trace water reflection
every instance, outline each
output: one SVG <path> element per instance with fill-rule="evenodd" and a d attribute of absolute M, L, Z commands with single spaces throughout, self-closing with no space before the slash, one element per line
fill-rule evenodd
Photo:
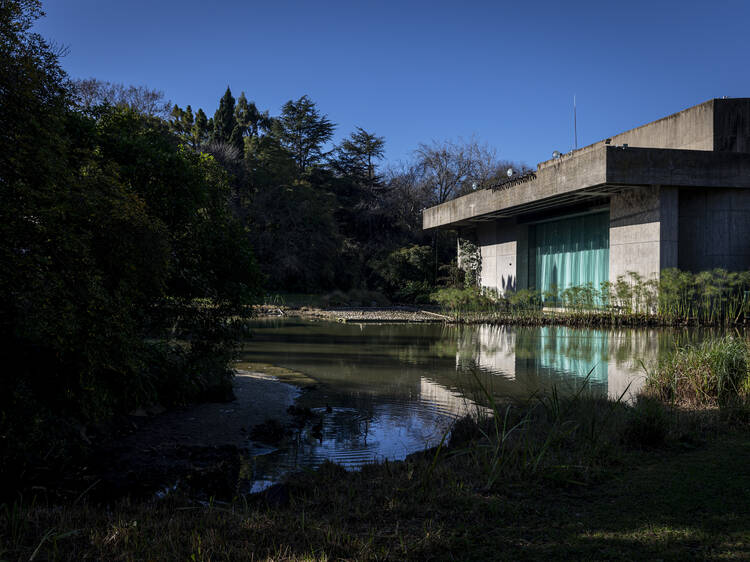
<path fill-rule="evenodd" d="M 306 373 L 322 383 L 317 389 L 303 394 L 297 405 L 311 408 L 316 417 L 277 450 L 257 447 L 253 470 L 257 488 L 296 468 L 317 466 L 328 458 L 352 469 L 374 460 L 401 459 L 413 452 L 438 444 L 454 419 L 474 410 L 484 399 L 478 382 L 500 399 L 509 398 L 525 399 L 555 386 L 560 392 L 571 392 L 586 384 L 595 395 L 629 399 L 643 385 L 643 365 L 653 365 L 676 345 L 702 339 L 705 333 L 694 330 L 592 330 L 558 327 L 461 326 L 437 324 L 348 324 L 279 320 L 256 323 L 254 337 L 245 344 L 242 361 L 274 364 Z"/>

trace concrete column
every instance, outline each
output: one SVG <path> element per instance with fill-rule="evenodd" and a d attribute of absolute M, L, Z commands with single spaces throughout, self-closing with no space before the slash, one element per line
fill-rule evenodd
<path fill-rule="evenodd" d="M 508 291 L 516 291 L 519 287 L 518 271 L 525 272 L 528 267 L 526 263 L 526 256 L 528 252 L 526 238 L 527 227 L 523 225 L 517 225 L 515 219 L 502 219 L 479 224 L 477 228 L 477 234 L 482 256 L 482 266 L 481 283 L 483 287 L 492 288 L 502 294 Z"/>
<path fill-rule="evenodd" d="M 659 195 L 660 237 L 660 270 L 678 267 L 679 216 L 679 190 L 674 187 L 661 187 Z"/>

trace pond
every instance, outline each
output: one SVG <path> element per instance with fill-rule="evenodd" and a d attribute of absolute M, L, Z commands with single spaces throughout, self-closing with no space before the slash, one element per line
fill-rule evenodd
<path fill-rule="evenodd" d="M 588 393 L 629 401 L 644 382 L 645 368 L 653 368 L 660 356 L 683 344 L 701 340 L 707 332 L 699 330 L 634 329 L 598 330 L 555 326 L 531 327 L 483 325 L 335 323 L 285 319 L 256 321 L 253 325 L 253 337 L 244 344 L 240 363 L 267 363 L 304 373 L 320 383 L 301 395 L 296 406 L 311 409 L 312 415 L 307 424 L 276 448 L 252 443 L 252 491 L 259 491 L 289 471 L 316 467 L 328 459 L 352 470 L 372 461 L 399 460 L 412 453 L 439 444 L 448 431 L 453 420 L 486 404 L 482 387 L 499 399 L 530 399 L 554 387 L 560 392 L 574 392 L 585 385 Z"/>

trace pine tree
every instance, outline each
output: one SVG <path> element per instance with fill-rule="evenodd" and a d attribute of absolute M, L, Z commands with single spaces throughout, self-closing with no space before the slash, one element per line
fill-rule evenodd
<path fill-rule="evenodd" d="M 185 133 L 182 127 L 183 123 L 183 111 L 176 103 L 172 109 L 170 113 L 169 126 L 171 131 L 175 132 L 179 136 Z"/>
<path fill-rule="evenodd" d="M 209 134 L 211 130 L 207 117 L 203 110 L 200 107 L 196 114 L 194 124 L 192 128 L 193 146 L 198 149 L 209 140 Z"/>
<path fill-rule="evenodd" d="M 237 124 L 236 119 L 234 114 L 235 110 L 235 100 L 231 93 L 229 86 L 220 101 L 219 107 L 214 115 L 213 124 L 213 133 L 212 140 L 216 142 L 222 142 L 227 143 L 231 142 L 232 134 Z"/>

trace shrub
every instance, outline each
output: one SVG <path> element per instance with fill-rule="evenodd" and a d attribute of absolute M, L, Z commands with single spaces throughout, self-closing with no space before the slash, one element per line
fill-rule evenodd
<path fill-rule="evenodd" d="M 503 305 L 504 301 L 502 300 L 493 299 L 490 295 L 482 293 L 478 288 L 466 288 L 462 289 L 454 288 L 443 288 L 433 292 L 430 296 L 431 300 L 437 303 L 444 309 L 450 312 L 455 313 L 470 311 L 485 311 L 497 309 Z"/>

